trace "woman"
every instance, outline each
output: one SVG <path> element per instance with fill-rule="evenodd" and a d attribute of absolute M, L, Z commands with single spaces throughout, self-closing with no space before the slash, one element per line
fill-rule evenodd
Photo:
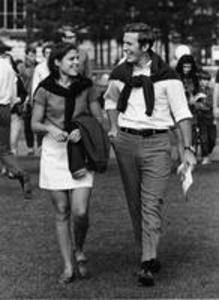
<path fill-rule="evenodd" d="M 183 83 L 185 91 L 189 104 L 192 97 L 199 92 L 199 86 L 198 69 L 194 59 L 192 55 L 183 55 L 179 60 L 176 67 L 176 70 L 180 77 Z"/>
<path fill-rule="evenodd" d="M 88 217 L 89 201 L 94 179 L 94 174 L 86 169 L 82 173 L 80 179 L 74 179 L 68 168 L 67 142 L 77 143 L 81 137 L 79 130 L 75 129 L 70 133 L 68 133 L 70 119 L 87 110 L 87 104 L 92 112 L 101 122 L 102 120 L 101 110 L 96 100 L 92 99 L 92 81 L 78 74 L 79 64 L 79 57 L 77 48 L 74 45 L 66 43 L 58 43 L 52 51 L 48 63 L 50 71 L 50 75 L 40 84 L 34 95 L 34 104 L 32 120 L 32 127 L 35 132 L 44 134 L 42 145 L 42 149 L 40 167 L 40 187 L 49 191 L 55 208 L 57 237 L 64 262 L 64 270 L 59 280 L 60 283 L 68 283 L 74 280 L 76 273 L 81 278 L 88 277 L 88 272 L 86 264 L 87 259 L 84 253 L 83 247 L 88 228 Z M 73 216 L 74 230 L 74 244 L 75 250 L 72 258 L 71 239 L 71 228 L 70 219 L 71 215 Z"/>
<path fill-rule="evenodd" d="M 180 77 L 181 81 L 182 81 L 189 106 L 192 112 L 193 112 L 193 108 L 191 104 L 191 102 L 193 98 L 198 92 L 200 87 L 199 86 L 199 79 L 197 73 L 198 73 L 198 69 L 194 59 L 192 55 L 188 54 L 182 55 L 178 62 L 176 67 L 176 71 Z M 180 160 L 182 161 L 184 150 L 183 140 L 179 130 L 177 126 L 176 126 L 173 131 L 176 137 L 177 141 L 178 151 Z"/>

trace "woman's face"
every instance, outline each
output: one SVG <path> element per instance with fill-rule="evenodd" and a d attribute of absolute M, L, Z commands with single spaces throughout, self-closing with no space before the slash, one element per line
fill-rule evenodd
<path fill-rule="evenodd" d="M 59 61 L 60 60 L 56 60 L 55 62 L 59 69 L 60 75 L 74 76 L 78 74 L 79 64 L 79 54 L 77 50 L 73 49 L 72 49 Z"/>
<path fill-rule="evenodd" d="M 193 66 L 189 63 L 184 63 L 183 66 L 183 72 L 185 75 L 189 73 L 191 71 L 192 67 Z"/>

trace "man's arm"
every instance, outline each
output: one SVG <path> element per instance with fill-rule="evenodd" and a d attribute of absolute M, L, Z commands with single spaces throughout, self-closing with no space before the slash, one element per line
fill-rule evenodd
<path fill-rule="evenodd" d="M 119 112 L 116 110 L 115 110 L 109 109 L 111 110 L 107 110 L 107 113 L 110 124 L 110 129 L 108 133 L 108 136 L 111 137 L 116 137 L 118 132 L 118 116 Z"/>
<path fill-rule="evenodd" d="M 183 138 L 185 148 L 186 147 L 188 147 L 192 145 L 192 132 L 191 123 L 191 119 L 186 119 L 179 121 L 178 125 L 181 131 Z"/>
<path fill-rule="evenodd" d="M 116 137 L 118 132 L 118 117 L 119 113 L 117 109 L 117 102 L 119 98 L 120 92 L 120 90 L 118 86 L 118 82 L 117 82 L 113 80 L 109 82 L 109 84 L 107 90 L 104 95 L 105 103 L 105 109 L 107 113 L 108 118 L 110 123 L 110 129 L 108 133 L 108 136 L 111 137 Z"/>
<path fill-rule="evenodd" d="M 193 150 L 192 145 L 192 132 L 191 119 L 185 119 L 178 122 L 178 124 L 183 138 L 184 144 L 184 153 L 183 162 L 188 165 L 194 166 L 196 163 L 195 150 Z"/>

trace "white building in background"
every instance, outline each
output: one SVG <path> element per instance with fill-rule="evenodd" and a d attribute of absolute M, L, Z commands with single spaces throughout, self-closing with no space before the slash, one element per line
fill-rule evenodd
<path fill-rule="evenodd" d="M 23 58 L 24 56 L 25 43 L 24 40 L 26 33 L 25 21 L 26 15 L 26 0 L 0 0 L 0 37 L 4 42 L 12 47 L 12 55 L 16 58 Z"/>
<path fill-rule="evenodd" d="M 25 29 L 26 5 L 26 0 L 0 0 L 0 28 L 5 30 L 9 33 L 14 34 L 20 33 L 19 34 L 25 33 Z"/>

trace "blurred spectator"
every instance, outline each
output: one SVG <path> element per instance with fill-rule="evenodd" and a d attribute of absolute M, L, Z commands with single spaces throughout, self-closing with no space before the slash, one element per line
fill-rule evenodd
<path fill-rule="evenodd" d="M 219 115 L 218 113 L 219 109 L 219 70 L 218 68 L 216 75 L 214 87 L 213 96 L 213 111 L 215 119 L 216 120 Z"/>
<path fill-rule="evenodd" d="M 20 76 L 18 71 L 17 66 L 13 58 L 10 54 L 6 54 L 6 56 L 5 56 L 8 60 L 14 71 L 16 75 L 16 102 L 13 106 L 11 110 L 11 123 L 10 138 L 11 152 L 15 155 L 19 154 L 18 153 L 18 146 L 19 138 L 20 138 L 23 126 L 23 105 L 26 99 L 27 95 L 23 82 Z"/>
<path fill-rule="evenodd" d="M 33 73 L 32 86 L 32 97 L 39 83 L 47 77 L 50 73 L 48 66 L 48 61 L 52 48 L 52 44 L 47 43 L 43 46 L 42 51 L 43 57 L 43 61 L 36 66 Z"/>
<path fill-rule="evenodd" d="M 92 77 L 92 70 L 90 60 L 88 54 L 86 50 L 82 48 L 78 41 L 78 38 L 76 30 L 71 26 L 63 26 L 60 31 L 61 35 L 61 41 L 64 42 L 74 44 L 79 50 L 79 73 L 84 76 L 90 78 Z"/>
<path fill-rule="evenodd" d="M 198 68 L 194 59 L 192 55 L 188 54 L 183 54 L 180 58 L 176 66 L 176 71 L 178 74 L 183 84 L 186 96 L 190 109 L 192 108 L 190 105 L 190 101 L 191 99 L 199 90 Z M 184 142 L 178 126 L 176 126 L 173 131 L 174 134 L 177 140 L 178 151 L 181 162 L 184 154 Z"/>
<path fill-rule="evenodd" d="M 212 88 L 210 83 L 211 75 L 206 71 L 201 71 L 199 74 L 200 87 L 200 91 L 190 100 L 190 105 L 193 105 L 193 111 L 196 119 L 197 125 L 200 131 L 201 145 L 202 164 L 204 165 L 210 163 L 210 155 L 212 152 L 215 145 L 216 139 L 216 126 L 214 122 L 213 105 L 213 93 Z"/>
<path fill-rule="evenodd" d="M 34 136 L 33 132 L 31 128 L 32 104 L 32 83 L 34 70 L 37 64 L 36 57 L 36 49 L 32 47 L 27 47 L 25 51 L 25 60 L 23 64 L 19 64 L 19 71 L 22 79 L 24 83 L 25 88 L 27 92 L 27 98 L 25 102 L 24 123 L 24 128 L 25 138 L 28 149 L 27 155 L 34 155 Z M 37 146 L 40 146 L 40 140 L 37 141 Z"/>
<path fill-rule="evenodd" d="M 5 165 L 8 170 L 14 174 L 14 178 L 20 182 L 25 198 L 30 198 L 32 189 L 29 175 L 21 167 L 15 156 L 13 156 L 10 150 L 10 132 L 11 112 L 11 108 L 13 109 L 16 104 L 17 100 L 16 93 L 16 74 L 8 60 L 8 55 L 4 56 L 5 52 L 10 49 L 0 47 L 0 83 L 1 81 L 0 90 L 0 156 L 1 162 Z"/>

